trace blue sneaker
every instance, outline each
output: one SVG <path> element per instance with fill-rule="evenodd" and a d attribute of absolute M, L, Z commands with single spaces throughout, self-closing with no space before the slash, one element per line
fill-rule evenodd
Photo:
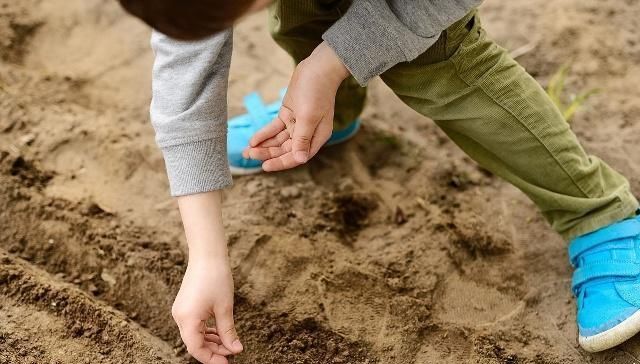
<path fill-rule="evenodd" d="M 586 351 L 595 352 L 611 348 L 624 342 L 640 331 L 640 216 L 618 222 L 596 231 L 574 239 L 569 245 L 569 255 L 571 263 L 575 268 L 572 281 L 572 290 L 577 299 L 577 321 L 579 332 L 579 343 Z"/>
<path fill-rule="evenodd" d="M 228 159 L 232 175 L 247 175 L 262 172 L 261 165 L 262 161 L 243 158 L 242 153 L 245 148 L 249 145 L 249 140 L 256 132 L 276 118 L 280 109 L 284 95 L 286 90 L 282 90 L 278 101 L 268 105 L 264 104 L 260 96 L 256 93 L 251 93 L 244 98 L 244 105 L 249 113 L 231 118 L 228 122 L 228 132 L 227 137 Z M 345 129 L 333 132 L 329 140 L 325 145 L 333 145 L 341 143 L 353 137 L 359 130 L 361 123 L 358 118 L 348 125 Z"/>

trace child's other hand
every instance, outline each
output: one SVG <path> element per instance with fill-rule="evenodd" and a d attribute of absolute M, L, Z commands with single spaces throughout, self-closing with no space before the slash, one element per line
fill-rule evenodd
<path fill-rule="evenodd" d="M 331 136 L 333 125 L 335 98 L 338 87 L 349 74 L 349 72 L 331 48 L 324 42 L 316 48 L 312 54 L 298 65 L 293 74 L 285 96 L 278 117 L 254 135 L 250 141 L 250 147 L 245 150 L 243 154 L 245 158 L 250 158 L 264 161 L 262 166 L 265 171 L 278 171 L 292 168 L 305 163 L 316 154 Z"/>
<path fill-rule="evenodd" d="M 214 260 L 202 257 L 200 258 L 191 258 L 179 291 L 173 305 L 172 314 L 179 328 L 182 339 L 191 355 L 200 362 L 206 364 L 228 364 L 226 356 L 236 354 L 242 351 L 243 347 L 238 338 L 235 328 L 233 316 L 233 280 L 227 259 Z M 211 316 L 215 317 L 215 328 L 206 327 L 205 323 Z"/>

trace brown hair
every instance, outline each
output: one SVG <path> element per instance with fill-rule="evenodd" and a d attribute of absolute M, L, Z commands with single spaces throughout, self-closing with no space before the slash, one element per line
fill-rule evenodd
<path fill-rule="evenodd" d="M 126 11 L 142 20 L 153 28 L 173 38 L 184 40 L 197 40 L 214 34 L 232 26 L 237 19 L 244 15 L 254 2 L 254 0 L 118 0 Z"/>

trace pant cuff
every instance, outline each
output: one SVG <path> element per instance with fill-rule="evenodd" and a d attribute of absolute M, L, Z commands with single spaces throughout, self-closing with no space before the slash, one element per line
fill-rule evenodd
<path fill-rule="evenodd" d="M 565 240 L 570 241 L 577 237 L 597 230 L 619 221 L 632 217 L 638 210 L 640 206 L 637 200 L 630 191 L 627 190 L 624 195 L 620 196 L 620 202 L 617 208 L 613 210 L 609 210 L 597 215 L 585 219 L 577 225 L 567 231 L 559 233 Z"/>

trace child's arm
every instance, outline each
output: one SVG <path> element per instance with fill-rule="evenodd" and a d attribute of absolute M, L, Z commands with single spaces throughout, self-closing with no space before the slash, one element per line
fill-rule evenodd
<path fill-rule="evenodd" d="M 152 37 L 152 47 L 156 56 L 153 69 L 153 98 L 151 106 L 151 119 L 156 132 L 156 140 L 163 153 L 172 195 L 177 197 L 189 247 L 188 266 L 179 292 L 173 305 L 172 312 L 183 340 L 190 354 L 203 363 L 228 363 L 224 356 L 243 351 L 234 327 L 233 312 L 233 282 L 229 265 L 221 215 L 220 190 L 232 183 L 226 155 L 227 108 L 226 99 L 228 73 L 231 55 L 232 37 L 231 30 L 199 41 L 186 42 L 174 40 L 154 31 Z M 217 332 L 205 331 L 204 321 L 215 315 Z"/>
<path fill-rule="evenodd" d="M 188 266 L 179 291 L 173 305 L 172 314 L 180 330 L 181 336 L 190 353 L 201 362 L 210 364 L 212 355 L 227 355 L 241 352 L 243 347 L 239 340 L 234 324 L 233 311 L 234 287 L 228 259 L 226 240 L 221 213 L 221 198 L 219 190 L 211 192 L 178 197 L 178 202 L 189 247 Z M 212 313 L 215 318 L 215 332 L 205 338 L 205 321 L 209 319 Z"/>
<path fill-rule="evenodd" d="M 263 168 L 270 171 L 292 168 L 304 163 L 315 154 L 331 135 L 333 112 L 337 87 L 349 73 L 363 86 L 374 77 L 379 75 L 400 62 L 411 61 L 423 53 L 437 41 L 442 31 L 461 18 L 482 0 L 419 1 L 389 0 L 355 0 L 347 12 L 323 34 L 324 42 L 319 45 L 310 56 L 297 66 L 287 90 L 279 118 L 258 132 L 251 141 L 251 146 L 243 155 L 264 161 Z"/>
<path fill-rule="evenodd" d="M 231 185 L 232 181 L 227 159 L 226 146 L 227 120 L 227 87 L 232 48 L 232 32 L 230 30 L 199 41 L 177 41 L 155 31 L 152 36 L 151 44 L 155 54 L 152 83 L 151 121 L 156 132 L 156 140 L 163 153 L 172 195 L 179 196 L 222 189 Z"/>

